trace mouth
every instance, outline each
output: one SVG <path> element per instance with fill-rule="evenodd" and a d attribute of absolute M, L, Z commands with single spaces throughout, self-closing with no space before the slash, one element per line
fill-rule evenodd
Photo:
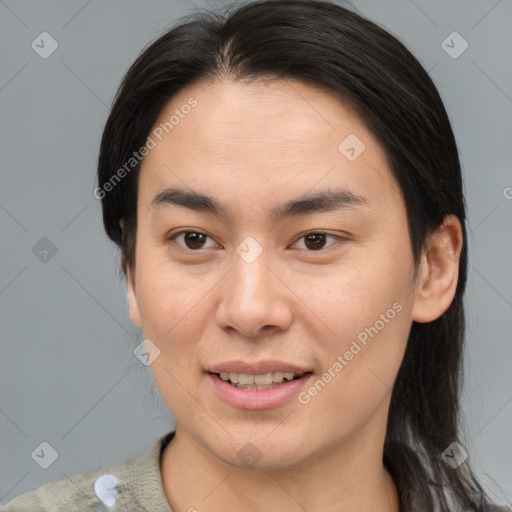
<path fill-rule="evenodd" d="M 250 390 L 264 390 L 282 386 L 291 381 L 298 380 L 311 375 L 312 371 L 298 373 L 292 372 L 277 371 L 258 374 L 239 373 L 223 371 L 221 372 L 208 372 L 212 375 L 232 386 L 239 389 Z"/>
<path fill-rule="evenodd" d="M 291 402 L 294 396 L 297 396 L 313 377 L 313 372 L 306 366 L 301 366 L 284 361 L 274 360 L 262 360 L 250 362 L 239 360 L 230 360 L 210 366 L 206 371 L 216 396 L 233 408 L 238 409 L 257 411 L 279 407 Z"/>
<path fill-rule="evenodd" d="M 244 410 L 260 411 L 283 406 L 298 395 L 312 377 L 313 372 L 309 371 L 302 373 L 274 371 L 263 374 L 253 374 L 221 371 L 207 373 L 218 398 L 233 408 Z"/>

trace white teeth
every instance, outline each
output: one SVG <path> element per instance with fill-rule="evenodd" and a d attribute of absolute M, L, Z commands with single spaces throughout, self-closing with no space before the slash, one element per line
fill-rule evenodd
<path fill-rule="evenodd" d="M 266 373 L 268 374 L 256 375 L 254 377 L 254 383 L 258 385 L 268 385 L 272 383 L 273 379 L 272 373 Z"/>
<path fill-rule="evenodd" d="M 282 372 L 278 371 L 255 375 L 222 371 L 219 375 L 222 380 L 230 382 L 240 388 L 247 389 L 267 389 L 275 386 L 272 384 L 281 384 L 285 378 L 288 381 L 293 380 L 298 374 L 291 372 Z"/>
<path fill-rule="evenodd" d="M 250 385 L 254 384 L 254 375 L 252 375 L 240 373 L 239 375 L 238 373 L 238 383 L 244 385 Z M 230 378 L 232 375 L 234 374 L 230 374 Z"/>

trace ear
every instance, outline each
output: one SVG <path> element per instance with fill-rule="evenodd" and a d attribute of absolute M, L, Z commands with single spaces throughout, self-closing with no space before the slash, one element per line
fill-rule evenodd
<path fill-rule="evenodd" d="M 139 327 L 142 327 L 141 317 L 138 304 L 134 279 L 129 265 L 127 265 L 126 268 L 127 295 L 127 300 L 129 311 L 130 316 L 132 323 Z"/>
<path fill-rule="evenodd" d="M 459 266 L 459 260 L 463 242 L 461 225 L 459 219 L 454 215 L 447 215 L 440 227 L 428 236 L 421 258 L 414 290 L 414 301 L 412 311 L 412 320 L 422 323 L 430 322 L 438 318 L 448 309 L 454 298 L 458 280 Z"/>

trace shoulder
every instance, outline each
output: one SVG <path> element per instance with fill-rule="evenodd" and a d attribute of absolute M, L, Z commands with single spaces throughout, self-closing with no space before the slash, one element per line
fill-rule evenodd
<path fill-rule="evenodd" d="M 18 496 L 0 508 L 0 512 L 70 512 L 98 512 L 111 510 L 115 506 L 115 510 L 145 509 L 141 502 L 147 499 L 144 493 L 158 496 L 162 500 L 163 492 L 160 487 L 161 483 L 159 471 L 159 458 L 162 448 L 170 438 L 168 433 L 153 444 L 152 448 L 145 454 L 139 457 L 134 457 L 101 469 L 82 473 L 60 480 L 49 482 L 34 490 Z"/>
<path fill-rule="evenodd" d="M 41 504 L 37 496 L 37 491 L 32 491 L 21 495 L 11 501 L 4 506 L 0 508 L 0 512 L 44 512 L 44 509 Z"/>
<path fill-rule="evenodd" d="M 47 483 L 34 490 L 18 496 L 1 508 L 0 512 L 62 512 L 72 510 L 78 512 L 90 512 L 100 510 L 103 503 L 100 498 L 105 496 L 100 493 L 99 497 L 96 491 L 98 487 L 97 481 L 101 485 L 102 481 L 101 477 L 116 475 L 116 479 L 130 480 L 127 470 L 129 460 L 103 469 L 78 474 L 68 478 Z M 110 492 L 105 489 L 106 495 Z"/>

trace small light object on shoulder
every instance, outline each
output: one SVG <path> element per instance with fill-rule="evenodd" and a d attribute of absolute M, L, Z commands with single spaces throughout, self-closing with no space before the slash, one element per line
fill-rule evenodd
<path fill-rule="evenodd" d="M 118 482 L 117 478 L 111 474 L 101 475 L 95 482 L 94 485 L 94 490 L 96 495 L 100 501 L 108 507 L 111 508 L 115 505 L 118 491 L 115 487 Z"/>

